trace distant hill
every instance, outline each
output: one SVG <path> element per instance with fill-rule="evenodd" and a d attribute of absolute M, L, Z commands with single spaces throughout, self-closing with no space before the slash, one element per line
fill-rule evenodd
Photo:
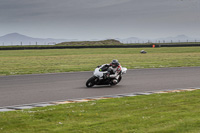
<path fill-rule="evenodd" d="M 167 42 L 165 43 L 170 42 L 196 42 L 194 41 L 200 42 L 200 36 L 199 38 L 195 38 L 189 37 L 185 35 L 178 35 L 174 37 L 157 38 L 153 39 L 149 39 L 141 38 L 133 37 L 122 39 L 116 39 L 123 43 L 145 43 L 150 42 L 157 43 L 162 42 L 160 43 Z"/>
<path fill-rule="evenodd" d="M 97 39 L 93 39 L 89 41 L 79 41 L 76 39 L 62 39 L 44 38 L 35 38 L 24 35 L 17 33 L 12 33 L 0 37 L 0 46 L 5 45 L 37 45 L 52 45 L 56 44 L 69 45 L 95 45 L 116 44 L 125 43 L 123 44 L 132 43 L 154 43 L 161 43 L 166 42 L 164 43 L 177 42 L 200 42 L 200 36 L 199 38 L 195 38 L 189 37 L 185 35 L 178 35 L 174 37 L 157 38 L 153 39 L 140 38 L 136 37 L 131 37 L 123 39 L 119 38 L 113 39 L 104 40 L 102 41 Z"/>
<path fill-rule="evenodd" d="M 148 42 L 148 39 L 143 39 L 136 37 L 128 37 L 130 38 L 121 39 L 117 38 L 119 39 L 115 39 L 123 43 L 144 43 Z"/>
<path fill-rule="evenodd" d="M 55 44 L 58 45 L 68 45 L 66 46 L 74 45 L 72 46 L 76 45 L 80 46 L 84 45 L 88 46 L 93 45 L 91 46 L 99 45 L 97 46 L 106 45 L 117 45 L 122 44 L 120 41 L 112 39 L 107 39 L 109 40 L 95 41 L 80 41 L 66 42 Z"/>
<path fill-rule="evenodd" d="M 71 41 L 73 40 L 61 39 L 45 38 L 46 39 L 42 38 L 35 38 L 27 36 L 17 33 L 10 33 L 12 34 L 8 34 L 0 37 L 0 45 L 22 45 L 20 44 L 25 45 L 36 45 L 36 43 L 39 45 L 52 44 L 50 45 L 54 44 L 67 41 Z"/>
<path fill-rule="evenodd" d="M 200 40 L 200 38 L 195 38 L 189 37 L 185 35 L 178 35 L 174 37 L 159 38 L 156 40 L 159 40 L 163 42 L 163 41 L 168 42 L 195 42 L 195 41 L 199 42 Z"/>

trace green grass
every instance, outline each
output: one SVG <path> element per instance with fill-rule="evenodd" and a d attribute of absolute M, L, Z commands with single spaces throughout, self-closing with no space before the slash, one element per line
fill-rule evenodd
<path fill-rule="evenodd" d="M 66 72 L 81 71 L 93 71 L 96 66 L 102 64 L 106 63 L 110 63 L 112 59 L 118 59 L 122 66 L 129 68 L 127 69 L 146 68 L 174 67 L 183 67 L 200 66 L 200 47 L 185 47 L 183 48 L 144 48 L 149 53 L 145 54 L 140 54 L 141 48 L 112 48 L 90 49 L 62 49 L 40 50 L 16 50 L 0 51 L 0 75 L 12 75 L 25 74 L 48 73 Z"/>
<path fill-rule="evenodd" d="M 200 133 L 200 100 L 199 98 L 200 92 L 198 89 L 197 91 L 187 92 L 174 93 L 162 94 L 154 94 L 146 96 L 140 96 L 125 98 L 108 99 L 108 100 L 91 101 L 86 103 L 77 103 L 60 105 L 56 106 L 52 106 L 41 108 L 36 108 L 28 110 L 5 112 L 0 112 L 0 133 L 20 133 L 24 132 L 33 133 L 47 132 L 49 133 L 53 132 L 64 133 L 68 132 L 77 133 L 99 133 L 97 132 L 106 133 L 115 133 L 119 132 L 128 133 Z"/>

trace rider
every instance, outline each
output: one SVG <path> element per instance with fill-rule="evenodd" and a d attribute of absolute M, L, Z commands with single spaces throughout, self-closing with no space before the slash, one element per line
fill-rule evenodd
<path fill-rule="evenodd" d="M 107 76 L 113 79 L 112 82 L 115 84 L 117 84 L 119 78 L 121 73 L 122 68 L 119 62 L 117 62 L 119 61 L 115 59 L 111 61 L 113 62 L 110 63 L 110 66 L 108 70 L 110 73 L 111 74 Z"/>

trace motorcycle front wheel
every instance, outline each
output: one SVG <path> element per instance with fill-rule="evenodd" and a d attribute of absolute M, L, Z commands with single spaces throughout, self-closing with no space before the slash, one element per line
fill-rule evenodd
<path fill-rule="evenodd" d="M 94 86 L 95 85 L 95 81 L 96 77 L 92 76 L 94 77 L 89 78 L 86 83 L 86 86 L 89 88 Z"/>

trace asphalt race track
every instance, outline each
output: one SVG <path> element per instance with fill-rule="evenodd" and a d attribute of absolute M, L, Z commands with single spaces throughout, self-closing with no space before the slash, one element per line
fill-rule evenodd
<path fill-rule="evenodd" d="M 190 67 L 186 68 L 169 68 L 147 69 L 142 69 L 128 70 L 127 74 L 123 75 L 122 81 L 116 86 L 96 86 L 92 88 L 86 88 L 85 83 L 87 79 L 91 77 L 93 72 L 81 72 L 69 73 L 47 74 L 22 75 L 16 76 L 0 76 L 0 107 L 16 105 L 44 102 L 61 100 L 81 98 L 107 95 L 120 94 L 140 92 L 145 92 L 163 90 L 172 90 L 181 88 L 200 87 L 200 67 Z"/>

